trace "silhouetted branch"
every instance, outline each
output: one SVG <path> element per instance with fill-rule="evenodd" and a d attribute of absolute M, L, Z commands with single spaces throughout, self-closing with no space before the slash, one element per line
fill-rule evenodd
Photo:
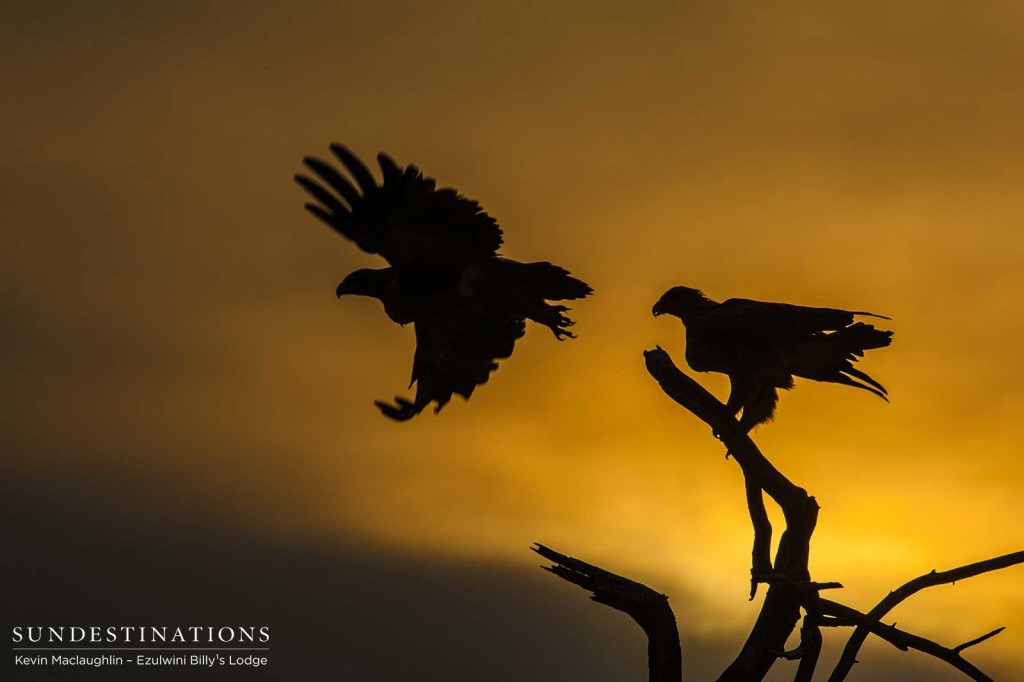
<path fill-rule="evenodd" d="M 769 586 L 757 619 L 740 653 L 717 682 L 747 682 L 763 679 L 778 657 L 800 661 L 795 682 L 811 682 L 822 647 L 821 626 L 855 628 L 828 682 L 843 682 L 869 632 L 902 650 L 915 649 L 950 664 L 978 682 L 990 682 L 990 678 L 962 657 L 960 653 L 997 635 L 1003 627 L 952 648 L 881 623 L 881 619 L 896 605 L 924 588 L 949 583 L 1024 562 L 1024 552 L 1018 552 L 939 573 L 934 571 L 911 581 L 891 593 L 867 614 L 821 597 L 820 591 L 843 587 L 838 582 L 811 582 L 808 567 L 810 540 L 816 524 L 818 507 L 813 497 L 787 479 L 766 458 L 721 402 L 675 366 L 668 354 L 660 348 L 645 352 L 646 367 L 668 396 L 709 425 L 741 467 L 744 477 L 747 504 L 754 531 L 751 576 L 751 600 L 759 582 Z M 594 593 L 592 599 L 629 614 L 647 633 L 651 681 L 681 680 L 681 658 L 677 627 L 666 597 L 641 584 L 538 545 L 532 549 L 556 564 L 545 569 Z M 772 530 L 762 493 L 767 493 L 781 508 L 786 522 L 773 563 L 770 557 Z M 793 651 L 785 651 L 785 644 L 804 610 L 799 644 Z"/>
<path fill-rule="evenodd" d="M 714 434 L 720 438 L 741 468 L 745 476 L 748 505 L 755 533 L 753 556 L 753 572 L 762 576 L 770 571 L 771 563 L 767 556 L 771 542 L 771 529 L 759 490 L 766 492 L 779 504 L 790 523 L 789 514 L 799 517 L 807 515 L 809 501 L 813 502 L 804 489 L 795 486 L 769 462 L 726 409 L 724 405 L 699 384 L 676 367 L 667 353 L 661 348 L 644 352 L 647 369 L 658 382 L 667 395 L 710 426 Z"/>
<path fill-rule="evenodd" d="M 801 642 L 798 649 L 800 661 L 794 682 L 812 682 L 814 672 L 819 658 L 822 645 L 822 637 L 820 629 L 820 615 L 816 612 L 809 611 L 804 617 L 801 629 Z"/>
<path fill-rule="evenodd" d="M 642 584 L 604 570 L 598 567 L 560 553 L 538 543 L 531 549 L 550 561 L 555 562 L 553 566 L 543 568 L 568 581 L 592 592 L 591 599 L 621 611 L 631 616 L 644 631 L 648 638 L 649 682 L 679 682 L 682 678 L 681 652 L 677 625 L 667 597 Z"/>
<path fill-rule="evenodd" d="M 767 460 L 721 402 L 675 366 L 668 354 L 659 347 L 644 353 L 647 369 L 667 395 L 710 426 L 739 464 L 746 479 L 748 506 L 755 532 L 752 573 L 754 582 L 767 582 L 765 547 L 770 545 L 770 528 L 761 497 L 753 492 L 759 489 L 771 496 L 783 511 L 787 526 L 781 537 L 771 574 L 787 578 L 771 582 L 760 613 L 741 652 L 720 678 L 718 682 L 761 680 L 784 649 L 786 640 L 800 618 L 801 591 L 793 586 L 809 582 L 808 564 L 810 539 L 816 523 L 818 506 L 805 490 L 794 485 Z"/>
<path fill-rule="evenodd" d="M 901 602 L 923 589 L 934 586 L 951 583 L 981 574 L 1024 563 L 1024 551 L 1020 551 L 941 572 L 933 571 L 910 581 L 888 595 L 865 616 L 865 621 L 857 626 L 847 643 L 837 665 L 828 682 L 840 682 L 846 678 L 856 661 L 856 656 L 871 629 L 869 623 L 877 623 L 890 611 Z M 993 632 L 975 641 L 967 642 L 960 650 L 984 640 L 999 633 Z M 976 677 L 973 679 L 989 679 L 986 677 Z M 960 652 L 954 650 L 958 659 Z"/>
<path fill-rule="evenodd" d="M 720 438 L 746 474 L 751 475 L 761 488 L 782 506 L 786 500 L 799 500 L 806 497 L 806 491 L 795 486 L 767 460 L 721 402 L 699 384 L 676 367 L 667 353 L 659 347 L 643 353 L 648 371 L 659 383 L 666 394 L 711 427 L 712 431 Z"/>
<path fill-rule="evenodd" d="M 860 611 L 836 602 L 824 599 L 820 601 L 822 611 L 831 616 L 821 622 L 822 626 L 843 627 L 854 627 L 862 625 L 875 635 L 902 651 L 913 649 L 932 656 L 949 664 L 977 682 L 990 682 L 991 678 L 960 656 L 957 648 L 950 649 L 926 638 L 899 629 L 894 625 L 889 626 L 877 621 L 868 621 L 867 616 Z M 1002 628 L 966 644 L 972 645 L 998 633 Z"/>
<path fill-rule="evenodd" d="M 764 576 L 770 575 L 773 571 L 770 555 L 771 550 L 772 528 L 763 499 L 763 492 L 759 484 L 751 477 L 744 476 L 747 503 L 754 531 L 754 539 L 752 553 L 751 579 L 749 600 L 753 600 L 756 594 L 758 584 L 764 580 Z"/>
<path fill-rule="evenodd" d="M 820 582 L 810 581 L 796 582 L 783 575 L 771 573 L 766 576 L 764 582 L 771 584 L 778 582 L 785 582 L 790 588 L 806 599 L 810 599 L 815 593 L 826 590 L 842 589 L 843 585 L 838 582 Z"/>
<path fill-rule="evenodd" d="M 953 648 L 953 651 L 959 653 L 968 648 L 981 643 L 992 637 L 996 636 L 1006 629 L 1004 625 L 974 639 L 959 645 Z"/>
<path fill-rule="evenodd" d="M 755 596 L 758 583 L 763 582 L 763 577 L 774 571 L 770 557 L 772 529 L 761 492 L 770 486 L 773 499 L 797 497 L 792 485 L 759 451 L 753 442 L 718 400 L 695 381 L 679 370 L 665 351 L 658 347 L 652 351 L 645 351 L 644 355 L 648 371 L 659 383 L 667 395 L 710 426 L 714 434 L 722 440 L 743 470 L 748 508 L 754 532 L 752 559 L 750 600 Z"/>

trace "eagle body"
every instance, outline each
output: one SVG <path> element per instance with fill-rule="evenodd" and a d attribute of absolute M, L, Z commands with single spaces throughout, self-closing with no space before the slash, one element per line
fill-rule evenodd
<path fill-rule="evenodd" d="M 686 330 L 686 362 L 694 371 L 723 373 L 730 377 L 731 388 L 727 407 L 734 416 L 742 410 L 740 423 L 747 431 L 773 418 L 778 399 L 777 389 L 791 389 L 796 377 L 857 387 L 887 400 L 886 388 L 853 365 L 867 350 L 889 346 L 893 334 L 854 320 L 858 314 L 886 319 L 870 313 L 738 299 L 730 299 L 718 304 L 698 290 L 685 287 L 675 287 L 664 294 L 653 308 L 654 315 L 669 314 L 681 318 Z"/>
<path fill-rule="evenodd" d="M 304 205 L 309 212 L 364 251 L 383 256 L 391 267 L 352 271 L 338 286 L 335 294 L 369 296 L 381 300 L 386 315 L 395 323 L 415 325 L 416 343 L 411 384 L 417 387 L 414 400 L 396 397 L 394 404 L 376 401 L 383 414 L 397 420 L 408 420 L 434 402 L 436 412 L 449 402 L 453 393 L 468 399 L 477 386 L 486 382 L 500 360 L 511 356 L 515 342 L 525 334 L 527 319 L 547 326 L 559 340 L 573 336 L 566 307 L 548 302 L 583 298 L 591 293 L 590 286 L 549 262 L 522 263 L 498 255 L 504 237 L 497 223 L 474 201 L 449 188 L 440 188 L 412 165 L 401 168 L 386 154 L 377 155 L 383 179 L 379 184 L 371 172 L 345 147 L 335 144 L 329 148 L 349 174 L 314 156 L 302 160 L 313 176 L 298 174 L 295 181 L 316 201 Z"/>

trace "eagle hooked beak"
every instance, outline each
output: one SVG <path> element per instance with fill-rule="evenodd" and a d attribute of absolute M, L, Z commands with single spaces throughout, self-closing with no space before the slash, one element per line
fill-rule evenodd
<path fill-rule="evenodd" d="M 351 287 L 347 286 L 345 281 L 343 281 L 336 287 L 336 296 L 339 298 L 344 295 L 352 293 Z"/>
<path fill-rule="evenodd" d="M 662 301 L 659 300 L 652 308 L 652 314 L 656 317 L 664 313 L 662 306 Z"/>

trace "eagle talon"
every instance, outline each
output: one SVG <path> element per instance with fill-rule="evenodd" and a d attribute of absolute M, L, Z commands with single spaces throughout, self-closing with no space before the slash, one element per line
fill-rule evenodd
<path fill-rule="evenodd" d="M 411 402 L 399 396 L 395 396 L 395 405 L 393 405 L 377 399 L 374 403 L 383 414 L 388 417 L 397 421 L 407 421 L 418 414 L 422 408 L 418 408 Z"/>

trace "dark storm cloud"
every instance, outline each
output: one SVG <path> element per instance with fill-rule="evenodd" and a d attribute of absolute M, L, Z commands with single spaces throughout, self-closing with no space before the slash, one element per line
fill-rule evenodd
<path fill-rule="evenodd" d="M 226 674 L 189 668 L 189 679 L 239 679 L 480 680 L 550 680 L 583 679 L 622 682 L 644 676 L 646 646 L 640 629 L 621 614 L 588 601 L 584 593 L 541 571 L 525 546 L 522 561 L 514 565 L 429 559 L 364 547 L 258 535 L 240 536 L 228 527 L 158 520 L 135 514 L 148 509 L 126 489 L 103 488 L 87 481 L 72 488 L 53 483 L 54 477 L 18 477 L 17 494 L 3 500 L 0 512 L 7 538 L 1 566 L 6 583 L 3 619 L 6 633 L 15 625 L 61 624 L 66 625 L 270 625 L 270 667 Z M 680 625 L 687 679 L 709 679 L 732 658 L 744 633 L 707 635 L 703 623 L 690 620 L 689 594 L 670 594 Z M 856 675 L 879 682 L 956 680 L 946 669 L 912 654 L 896 655 L 880 647 L 866 648 Z M 181 670 L 155 668 L 144 672 L 103 672 L 104 679 L 181 679 Z M 90 672 L 26 672 L 21 668 L 13 679 L 86 679 Z M 836 653 L 834 646 L 826 649 L 826 661 Z"/>

